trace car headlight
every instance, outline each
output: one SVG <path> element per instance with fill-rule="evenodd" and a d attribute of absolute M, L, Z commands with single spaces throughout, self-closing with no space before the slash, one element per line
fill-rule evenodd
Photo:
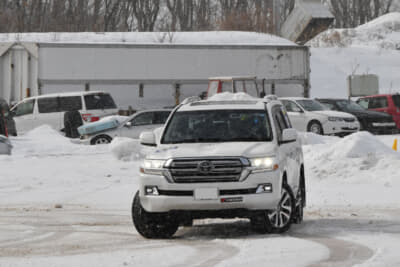
<path fill-rule="evenodd" d="M 337 117 L 328 117 L 328 120 L 331 121 L 343 121 L 343 118 Z"/>
<path fill-rule="evenodd" d="M 259 158 L 253 158 L 248 160 L 250 160 L 252 172 L 259 172 L 276 170 L 280 167 L 279 166 L 276 162 L 275 158 L 273 157 L 263 157 Z"/>
<path fill-rule="evenodd" d="M 164 168 L 163 168 L 166 161 L 165 160 L 161 160 L 145 159 L 142 163 L 140 168 L 140 172 L 142 173 L 156 175 L 163 175 Z"/>

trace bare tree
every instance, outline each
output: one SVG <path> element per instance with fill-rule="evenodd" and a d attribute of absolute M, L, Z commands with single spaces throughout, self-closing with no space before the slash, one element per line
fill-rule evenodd
<path fill-rule="evenodd" d="M 160 9 L 160 0 L 130 0 L 132 3 L 132 10 L 137 22 L 137 27 L 139 31 L 153 31 Z"/>

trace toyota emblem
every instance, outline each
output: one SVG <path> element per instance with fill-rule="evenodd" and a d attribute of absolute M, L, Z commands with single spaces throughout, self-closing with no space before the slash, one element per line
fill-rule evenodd
<path fill-rule="evenodd" d="M 198 164 L 198 170 L 202 173 L 210 173 L 213 169 L 214 166 L 213 165 L 210 161 L 203 161 Z"/>

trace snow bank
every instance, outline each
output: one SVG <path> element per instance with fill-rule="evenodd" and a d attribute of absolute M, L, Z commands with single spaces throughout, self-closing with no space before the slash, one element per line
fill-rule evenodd
<path fill-rule="evenodd" d="M 136 140 L 129 138 L 119 137 L 115 137 L 112 141 L 110 145 L 110 151 L 116 158 L 120 160 L 127 161 L 131 160 L 138 159 L 140 154 L 141 146 L 138 140 Z"/>
<path fill-rule="evenodd" d="M 6 33 L 0 34 L 0 42 L 15 42 L 70 43 L 116 43 L 139 44 L 199 44 L 204 45 L 213 44 L 220 45 L 233 44 L 238 45 L 242 44 L 261 45 L 297 45 L 292 42 L 274 35 L 250 32 L 228 31 L 215 31 L 211 32 L 105 32 L 100 33 L 92 32 L 87 32 L 71 33 L 67 32 L 57 33 L 53 32 L 49 33 Z"/>
<path fill-rule="evenodd" d="M 298 137 L 300 138 L 302 145 L 307 145 L 326 144 L 331 143 L 336 141 L 339 140 L 339 137 L 325 136 L 320 135 L 308 132 L 298 132 Z"/>
<path fill-rule="evenodd" d="M 363 131 L 351 135 L 339 141 L 333 146 L 328 149 L 325 153 L 329 155 L 333 158 L 361 158 L 373 155 L 380 155 L 384 156 L 393 155 L 397 156 L 397 153 L 387 146 L 376 137 L 368 132 Z"/>
<path fill-rule="evenodd" d="M 365 24 L 353 29 L 330 29 L 318 35 L 310 41 L 307 44 L 313 47 L 358 47 L 362 46 L 367 47 L 374 47 L 388 49 L 400 49 L 400 12 L 394 12 L 382 16 Z"/>

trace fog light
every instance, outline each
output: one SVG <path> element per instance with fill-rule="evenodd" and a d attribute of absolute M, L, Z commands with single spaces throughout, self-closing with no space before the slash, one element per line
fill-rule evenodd
<path fill-rule="evenodd" d="M 272 186 L 272 184 L 261 184 L 260 186 L 259 184 L 256 190 L 257 195 L 259 193 L 271 193 L 273 191 Z"/>
<path fill-rule="evenodd" d="M 145 189 L 145 194 L 148 195 L 159 195 L 159 194 L 157 186 L 146 186 Z"/>

